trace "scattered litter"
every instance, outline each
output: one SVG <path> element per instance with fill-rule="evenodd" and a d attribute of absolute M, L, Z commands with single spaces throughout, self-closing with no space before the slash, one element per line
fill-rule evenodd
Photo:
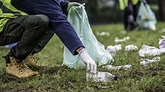
<path fill-rule="evenodd" d="M 122 49 L 121 44 L 117 44 L 119 45 L 109 46 L 107 46 L 106 50 L 113 56 L 115 56 L 116 52 Z"/>
<path fill-rule="evenodd" d="M 159 39 L 159 47 L 160 49 L 165 48 L 165 38 L 163 39 Z"/>
<path fill-rule="evenodd" d="M 100 36 L 106 36 L 104 35 L 108 36 L 111 34 L 108 32 L 97 32 L 96 34 Z"/>
<path fill-rule="evenodd" d="M 133 45 L 128 45 L 126 46 L 125 47 L 125 51 L 133 51 L 138 50 L 137 46 Z"/>
<path fill-rule="evenodd" d="M 133 66 L 131 65 L 127 64 L 129 65 L 126 65 L 117 66 L 107 65 L 102 67 L 105 68 L 109 70 L 114 70 L 125 69 L 126 70 L 131 68 Z"/>
<path fill-rule="evenodd" d="M 147 56 L 151 56 L 162 55 L 160 54 L 165 53 L 165 49 L 159 49 L 153 46 L 150 46 L 143 44 L 141 48 L 138 53 L 139 55 L 139 56 L 143 57 Z"/>
<path fill-rule="evenodd" d="M 108 72 L 98 72 L 95 74 L 87 73 L 86 76 L 88 82 L 89 80 L 93 82 L 109 82 L 113 80 L 117 80 L 118 77 L 117 76 L 112 74 Z"/>
<path fill-rule="evenodd" d="M 122 38 L 124 39 L 120 39 L 117 37 L 115 37 L 115 41 L 116 43 L 120 42 L 124 42 L 130 39 L 130 37 L 128 36 L 126 37 Z"/>
<path fill-rule="evenodd" d="M 151 63 L 155 62 L 160 61 L 160 57 L 155 57 L 152 59 L 145 59 L 140 62 L 141 65 L 146 66 L 150 63 Z"/>

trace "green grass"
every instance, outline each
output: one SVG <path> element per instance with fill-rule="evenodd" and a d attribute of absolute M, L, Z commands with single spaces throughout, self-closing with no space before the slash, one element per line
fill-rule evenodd
<path fill-rule="evenodd" d="M 120 43 L 122 46 L 122 50 L 118 52 L 114 58 L 114 62 L 113 65 L 118 65 L 131 64 L 132 68 L 128 70 L 119 70 L 115 71 L 102 69 L 101 67 L 97 67 L 99 71 L 106 71 L 119 76 L 119 80 L 105 83 L 99 82 L 100 83 L 86 82 L 85 69 L 78 70 L 74 69 L 70 69 L 65 66 L 61 66 L 63 59 L 63 45 L 56 35 L 52 38 L 45 48 L 39 53 L 35 55 L 35 59 L 36 58 L 40 64 L 45 64 L 49 66 L 47 69 L 39 69 L 31 68 L 38 71 L 42 75 L 40 76 L 24 79 L 16 79 L 12 80 L 5 77 L 5 62 L 3 58 L 0 58 L 1 63 L 0 66 L 0 92 L 57 92 L 165 92 L 165 54 L 160 55 L 161 61 L 150 64 L 146 67 L 139 65 L 141 57 L 138 56 L 138 51 L 130 52 L 125 52 L 124 47 L 131 44 L 135 45 L 140 49 L 143 44 L 150 45 L 158 47 L 158 40 L 161 35 L 165 35 L 165 32 L 160 31 L 165 28 L 165 23 L 157 23 L 157 31 L 143 30 L 140 31 L 136 30 L 129 32 L 123 31 L 123 26 L 124 25 L 120 24 L 98 25 L 92 26 L 93 31 L 98 41 L 105 45 L 105 46 L 118 44 L 114 42 L 115 37 L 124 38 L 122 37 L 129 36 L 131 40 L 125 41 L 127 42 Z M 110 32 L 110 36 L 99 36 L 95 34 L 98 32 Z M 5 55 L 9 50 L 5 48 L 0 48 L 0 56 Z M 145 58 L 154 58 L 150 56 Z"/>

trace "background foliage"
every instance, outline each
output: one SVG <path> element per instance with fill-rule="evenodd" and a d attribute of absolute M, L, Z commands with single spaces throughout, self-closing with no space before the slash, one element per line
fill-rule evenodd
<path fill-rule="evenodd" d="M 119 3 L 118 1 L 120 0 L 70 0 L 68 1 L 73 1 L 81 3 L 85 3 L 85 7 L 89 18 L 91 24 L 95 24 L 110 23 L 119 23 L 123 21 L 123 10 L 122 12 L 119 8 Z M 160 14 L 158 12 L 159 9 L 158 2 L 157 0 L 147 0 L 148 4 L 150 5 L 152 10 L 154 11 L 156 15 L 158 20 L 159 20 Z M 111 4 L 106 4 L 108 3 L 107 1 L 111 2 L 109 3 Z"/>

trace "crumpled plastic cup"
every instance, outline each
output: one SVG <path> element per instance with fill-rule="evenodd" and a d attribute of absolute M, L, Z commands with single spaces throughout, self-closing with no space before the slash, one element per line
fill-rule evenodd
<path fill-rule="evenodd" d="M 126 37 L 122 38 L 124 39 L 120 39 L 117 37 L 115 37 L 115 41 L 116 43 L 120 42 L 124 42 L 130 39 L 130 37 L 128 36 Z"/>
<path fill-rule="evenodd" d="M 160 55 L 164 53 L 165 53 L 165 48 L 162 48 L 160 49 L 153 46 L 149 46 L 144 44 L 143 45 L 139 51 L 139 53 L 138 51 L 139 56 L 143 57 L 148 56 L 153 56 Z"/>
<path fill-rule="evenodd" d="M 117 51 L 121 50 L 122 49 L 121 44 L 117 44 L 119 45 L 109 46 L 107 46 L 106 50 L 113 56 L 115 56 Z"/>
<path fill-rule="evenodd" d="M 138 50 L 137 46 L 133 45 L 128 45 L 126 46 L 125 47 L 125 51 L 133 51 Z"/>
<path fill-rule="evenodd" d="M 165 48 L 165 39 L 160 39 L 159 42 L 159 47 L 160 49 Z"/>
<path fill-rule="evenodd" d="M 145 59 L 140 62 L 141 65 L 146 66 L 150 63 L 156 62 L 160 61 L 160 57 L 155 57 L 152 59 Z"/>

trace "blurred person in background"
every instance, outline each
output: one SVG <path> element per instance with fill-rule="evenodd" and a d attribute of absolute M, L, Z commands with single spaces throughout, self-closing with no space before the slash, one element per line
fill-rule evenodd
<path fill-rule="evenodd" d="M 124 24 L 124 29 L 128 31 L 132 31 L 133 30 L 138 26 L 136 22 L 137 12 L 138 14 L 138 8 L 140 4 L 140 1 L 138 0 L 119 0 L 120 9 L 123 10 L 124 10 L 124 16 L 123 14 Z"/>

